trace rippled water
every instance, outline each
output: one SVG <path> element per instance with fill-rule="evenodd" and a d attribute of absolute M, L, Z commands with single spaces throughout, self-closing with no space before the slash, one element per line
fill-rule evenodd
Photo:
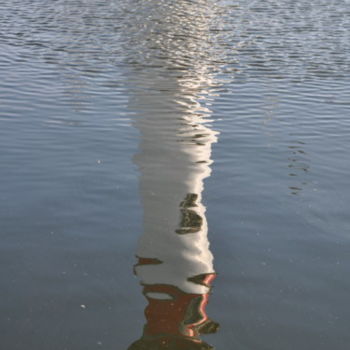
<path fill-rule="evenodd" d="M 350 194 L 350 4 L 348 0 L 274 1 L 98 0 L 4 0 L 0 6 L 0 223 L 2 242 L 0 249 L 0 330 L 2 347 L 13 350 L 128 349 L 132 343 L 156 350 L 156 343 L 177 341 L 173 349 L 198 349 L 209 343 L 216 349 L 269 350 L 347 350 L 349 342 Z M 216 332 L 199 337 L 197 332 Z"/>

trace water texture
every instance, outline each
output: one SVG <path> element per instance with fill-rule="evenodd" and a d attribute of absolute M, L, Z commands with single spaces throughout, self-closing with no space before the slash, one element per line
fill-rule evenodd
<path fill-rule="evenodd" d="M 3 0 L 0 4 L 0 306 L 0 347 L 9 350 L 125 349 L 140 346 L 154 350 L 164 342 L 177 350 L 207 348 L 251 350 L 347 350 L 349 345 L 350 195 L 350 2 L 346 0 L 274 1 L 96 0 Z"/>

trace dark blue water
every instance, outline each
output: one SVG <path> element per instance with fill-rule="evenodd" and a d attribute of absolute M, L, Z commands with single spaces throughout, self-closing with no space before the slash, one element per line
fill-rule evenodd
<path fill-rule="evenodd" d="M 349 342 L 350 196 L 350 3 L 346 1 L 214 1 L 92 0 L 70 1 L 4 0 L 0 5 L 0 315 L 0 346 L 9 350 L 125 349 L 141 338 L 145 349 L 155 350 L 159 321 L 168 329 L 181 316 L 181 329 L 197 330 L 188 314 L 220 324 L 217 333 L 199 337 L 186 333 L 187 346 L 179 343 L 172 350 L 197 349 L 205 342 L 217 349 L 261 350 L 347 350 Z M 186 305 L 182 316 L 167 305 L 167 296 Z M 201 284 L 188 278 L 217 276 L 212 284 Z M 201 314 L 194 301 L 209 298 L 209 304 Z"/>

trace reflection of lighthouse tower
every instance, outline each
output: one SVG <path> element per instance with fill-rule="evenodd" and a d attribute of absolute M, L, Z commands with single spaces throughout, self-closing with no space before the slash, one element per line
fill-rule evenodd
<path fill-rule="evenodd" d="M 203 123 L 210 112 L 198 102 L 207 99 L 213 82 L 208 63 L 210 59 L 208 51 L 202 51 L 209 42 L 209 5 L 179 0 L 176 4 L 163 1 L 156 7 L 141 0 L 139 4 L 146 20 L 135 23 L 132 44 L 136 53 L 131 59 L 129 78 L 135 88 L 130 99 L 130 107 L 137 113 L 133 124 L 140 132 L 140 145 L 135 160 L 140 172 L 140 191 L 144 214 L 144 232 L 140 239 L 136 253 L 138 261 L 133 269 L 143 285 L 143 293 L 149 302 L 145 312 L 147 321 L 142 338 L 132 344 L 129 349 L 174 349 L 211 349 L 199 337 L 201 333 L 213 333 L 219 326 L 208 317 L 205 310 L 215 274 L 207 234 L 208 230 L 204 206 L 202 202 L 203 180 L 210 175 L 211 144 L 216 141 L 216 133 Z"/>
<path fill-rule="evenodd" d="M 144 294 L 150 302 L 145 312 L 147 320 L 144 336 L 150 337 L 164 335 L 175 337 L 188 338 L 199 343 L 199 333 L 213 331 L 218 327 L 206 316 L 205 307 L 208 300 L 211 283 L 215 276 L 207 234 L 207 224 L 205 216 L 205 208 L 201 202 L 201 195 L 203 188 L 203 179 L 210 174 L 210 159 L 211 143 L 216 140 L 215 132 L 193 120 L 199 118 L 197 113 L 193 113 L 193 119 L 187 108 L 183 110 L 181 116 L 186 118 L 169 119 L 157 111 L 157 102 L 152 102 L 153 113 L 145 114 L 135 124 L 140 131 L 142 140 L 139 154 L 134 158 L 141 171 L 141 193 L 144 210 L 144 233 L 141 237 L 137 251 L 138 262 L 134 268 L 144 287 Z M 158 122 L 165 127 L 159 129 Z M 166 126 L 169 122 L 169 127 L 166 132 Z"/>

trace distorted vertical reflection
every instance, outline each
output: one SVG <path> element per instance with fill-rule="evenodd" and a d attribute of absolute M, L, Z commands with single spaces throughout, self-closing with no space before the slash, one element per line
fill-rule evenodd
<path fill-rule="evenodd" d="M 207 315 L 206 308 L 214 279 L 216 275 L 213 265 L 213 257 L 209 248 L 207 220 L 205 214 L 206 209 L 202 202 L 203 180 L 211 174 L 211 146 L 217 139 L 217 133 L 208 125 L 210 113 L 210 103 L 213 99 L 215 87 L 219 85 L 214 76 L 219 70 L 219 51 L 213 52 L 215 33 L 211 28 L 216 19 L 215 4 L 204 1 L 190 2 L 182 0 L 175 2 L 134 1 L 135 8 L 130 13 L 128 49 L 128 77 L 131 88 L 129 107 L 135 114 L 134 125 L 140 132 L 139 150 L 134 159 L 140 171 L 140 193 L 144 214 L 144 231 L 139 241 L 136 255 L 138 260 L 133 270 L 141 282 L 148 304 L 145 310 L 146 322 L 141 338 L 132 344 L 128 349 L 209 349 L 213 348 L 200 338 L 201 334 L 216 332 L 219 325 Z M 142 13 L 143 17 L 133 16 Z"/>
<path fill-rule="evenodd" d="M 305 179 L 304 175 L 309 172 L 310 169 L 309 160 L 307 156 L 307 152 L 304 150 L 305 146 L 305 142 L 298 140 L 296 140 L 289 145 L 288 148 L 290 155 L 288 158 L 289 164 L 288 163 L 289 172 L 289 176 L 295 178 L 295 183 L 289 186 L 292 195 L 298 195 L 302 190 L 308 183 Z"/>

